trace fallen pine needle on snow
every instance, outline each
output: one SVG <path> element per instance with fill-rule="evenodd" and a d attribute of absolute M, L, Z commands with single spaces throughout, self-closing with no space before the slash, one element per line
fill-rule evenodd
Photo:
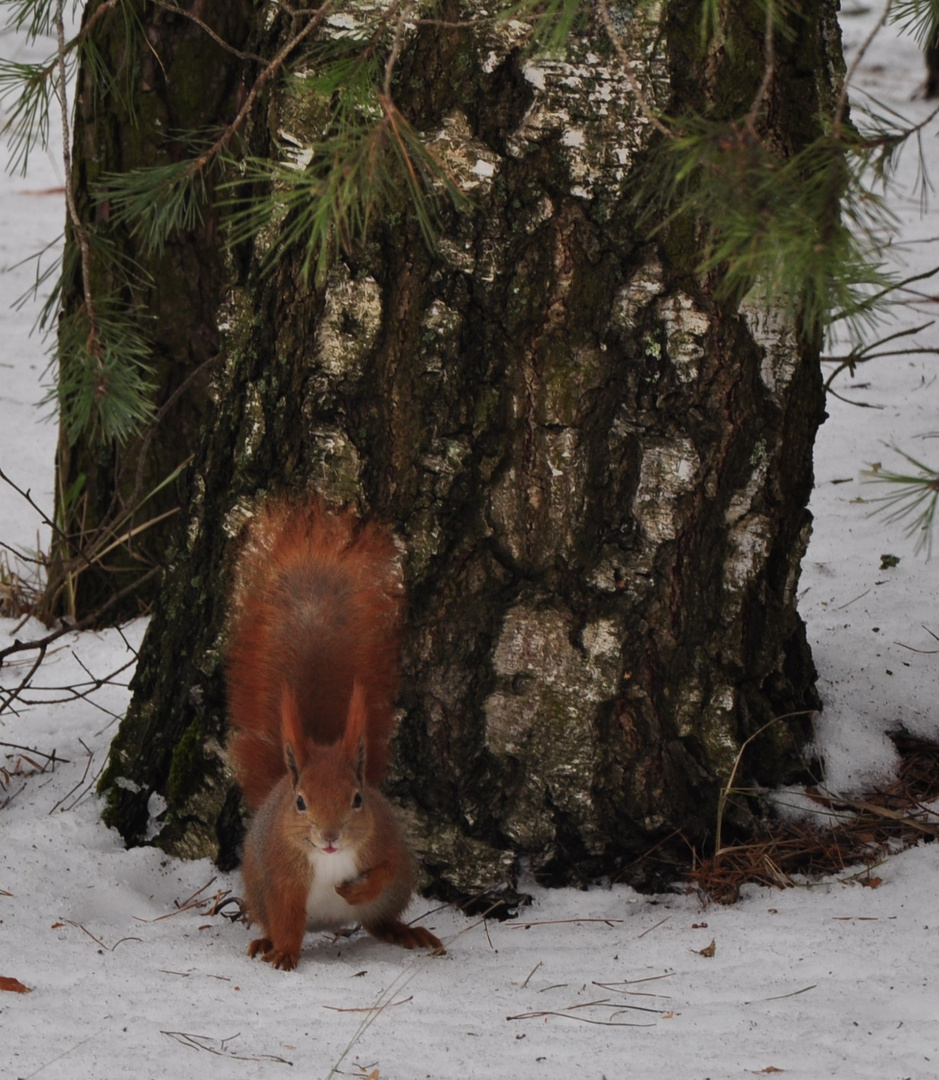
<path fill-rule="evenodd" d="M 215 1055 L 242 1061 L 269 1061 L 293 1066 L 293 1062 L 276 1055 L 264 1054 L 242 1054 L 236 1053 L 228 1048 L 229 1043 L 240 1037 L 240 1033 L 230 1037 L 219 1039 L 214 1039 L 209 1036 L 161 1029 L 161 1033 L 175 1040 L 183 1045 Z"/>
<path fill-rule="evenodd" d="M 644 931 L 638 936 L 638 940 L 640 940 L 669 921 L 672 916 L 667 916 L 660 920 Z"/>
<path fill-rule="evenodd" d="M 69 920 L 64 920 L 65 924 L 78 928 L 96 943 L 102 949 L 109 952 L 113 952 L 121 943 L 132 941 L 139 942 L 143 939 L 137 937 L 129 936 L 123 937 L 116 941 L 112 946 L 108 946 L 100 939 L 80 923 Z"/>
<path fill-rule="evenodd" d="M 527 987 L 529 982 L 534 975 L 543 965 L 543 961 L 539 960 L 538 962 L 529 974 L 521 985 L 522 990 Z"/>
<path fill-rule="evenodd" d="M 508 923 L 504 924 L 506 929 L 513 930 L 522 929 L 527 930 L 533 927 L 540 926 L 575 924 L 602 923 L 612 928 L 625 920 L 615 918 L 577 918 L 547 920 L 527 920 L 523 922 Z"/>
<path fill-rule="evenodd" d="M 803 994 L 816 988 L 818 984 L 813 984 L 786 994 L 745 1001 L 742 1004 L 749 1005 L 773 1001 L 783 1000 Z"/>
<path fill-rule="evenodd" d="M 332 1011 L 342 1013 L 367 1013 L 373 1011 L 374 1006 L 360 1007 L 340 1007 L 328 1005 L 323 1005 L 322 1008 Z M 408 997 L 387 1003 L 382 1007 L 387 1009 L 409 1002 L 413 1000 L 413 995 L 409 995 Z"/>
<path fill-rule="evenodd" d="M 505 1017 L 507 1021 L 518 1021 L 537 1018 L 557 1017 L 569 1019 L 588 1024 L 611 1027 L 637 1027 L 646 1028 L 655 1026 L 655 1023 L 646 1023 L 592 1019 L 588 1017 L 578 1016 L 570 1012 L 544 1010 L 524 1013 Z"/>
<path fill-rule="evenodd" d="M 592 985 L 608 990 L 628 996 L 639 996 L 653 998 L 661 998 L 664 1000 L 669 1000 L 668 995 L 662 995 L 654 994 L 648 991 L 625 990 L 620 988 L 620 986 L 629 984 L 607 983 L 600 982 L 593 980 Z M 668 976 L 657 976 L 653 978 L 663 978 Z"/>

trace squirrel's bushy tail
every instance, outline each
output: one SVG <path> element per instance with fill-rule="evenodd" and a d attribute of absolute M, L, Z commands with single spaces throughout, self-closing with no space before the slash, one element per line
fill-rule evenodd
<path fill-rule="evenodd" d="M 342 738 L 355 684 L 360 685 L 366 711 L 367 783 L 378 786 L 387 765 L 387 741 L 393 725 L 392 705 L 398 682 L 399 629 L 403 592 L 397 549 L 388 529 L 362 522 L 350 511 L 332 512 L 313 499 L 302 502 L 281 500 L 268 503 L 251 524 L 237 564 L 233 617 L 227 653 L 228 712 L 231 729 L 229 757 L 249 807 L 256 810 L 286 770 L 281 734 L 283 694 L 288 691 L 296 702 L 303 735 L 317 743 L 330 744 Z"/>

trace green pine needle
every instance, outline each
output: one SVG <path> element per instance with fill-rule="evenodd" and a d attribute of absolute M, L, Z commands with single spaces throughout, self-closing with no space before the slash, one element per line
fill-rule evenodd
<path fill-rule="evenodd" d="M 917 473 L 901 473 L 872 468 L 861 473 L 866 482 L 892 484 L 897 489 L 886 495 L 869 501 L 878 504 L 871 513 L 882 514 L 887 525 L 906 521 L 904 532 L 907 537 L 916 536 L 915 554 L 926 549 L 927 557 L 931 556 L 934 527 L 939 496 L 939 471 L 913 457 L 895 446 L 891 448 L 917 469 Z"/>
<path fill-rule="evenodd" d="M 178 232 L 189 232 L 202 224 L 207 200 L 207 183 L 204 159 L 198 158 L 169 164 L 137 169 L 122 173 L 107 173 L 93 192 L 96 203 L 109 203 L 111 223 L 125 227 L 151 252 L 161 253 L 169 239 Z"/>
<path fill-rule="evenodd" d="M 91 328 L 83 307 L 63 319 L 60 325 L 56 357 L 57 364 L 55 384 L 48 390 L 42 404 L 54 403 L 58 409 L 61 425 L 70 446 L 81 440 L 124 443 L 151 419 L 154 409 L 150 346 L 140 331 L 138 320 L 116 301 L 98 302 L 96 327 Z"/>
<path fill-rule="evenodd" d="M 2 7 L 8 9 L 9 15 L 3 24 L 2 28 L 24 33 L 30 45 L 38 38 L 54 36 L 56 5 L 52 0 L 2 0 Z"/>
<path fill-rule="evenodd" d="M 863 319 L 866 315 L 865 299 L 873 292 L 893 285 L 880 257 L 880 245 L 891 220 L 883 202 L 865 186 L 865 158 L 849 152 L 835 137 L 826 134 L 786 161 L 765 146 L 747 123 L 724 123 L 693 117 L 681 120 L 682 135 L 662 143 L 650 179 L 635 196 L 634 204 L 642 222 L 651 226 L 656 215 L 664 219 L 653 226 L 653 234 L 686 217 L 706 224 L 706 231 L 698 272 L 717 274 L 717 295 L 738 300 L 751 293 L 798 316 L 806 333 L 814 335 L 836 318 Z"/>
<path fill-rule="evenodd" d="M 939 0 L 895 0 L 890 16 L 890 22 L 900 25 L 903 31 L 913 36 L 920 46 L 937 44 L 937 31 L 939 31 Z"/>
<path fill-rule="evenodd" d="M 81 62 L 90 77 L 87 81 L 102 108 L 113 108 L 110 98 L 126 113 L 129 121 L 136 122 L 137 108 L 135 94 L 140 73 L 137 58 L 140 40 L 143 36 L 140 8 L 129 2 L 122 2 L 118 9 L 123 16 L 124 28 L 124 39 L 121 50 L 124 60 L 115 67 L 113 59 L 101 50 L 94 34 L 77 38 Z"/>
<path fill-rule="evenodd" d="M 457 208 L 467 205 L 465 197 L 442 163 L 427 148 L 416 131 L 387 100 L 381 120 L 338 133 L 295 154 L 296 161 L 288 163 L 255 158 L 243 163 L 240 179 L 230 183 L 235 209 L 231 218 L 231 243 L 257 238 L 266 248 L 264 263 L 269 270 L 288 249 L 298 247 L 304 252 L 302 266 L 303 277 L 322 283 L 338 249 L 349 252 L 366 239 L 372 220 L 399 207 L 403 190 L 427 246 L 434 250 L 439 229 L 439 191 L 443 191 Z M 257 187 L 270 183 L 270 196 L 257 198 Z"/>
<path fill-rule="evenodd" d="M 0 59 L 0 104 L 7 106 L 7 117 L 0 132 L 8 141 L 9 156 L 5 167 L 9 173 L 26 174 L 32 149 L 37 145 L 44 149 L 48 145 L 51 95 L 54 91 L 55 59 L 39 64 L 26 64 Z"/>

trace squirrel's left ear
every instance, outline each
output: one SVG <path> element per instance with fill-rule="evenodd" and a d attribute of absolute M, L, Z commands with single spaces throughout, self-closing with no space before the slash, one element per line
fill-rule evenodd
<path fill-rule="evenodd" d="M 364 689 L 357 680 L 354 684 L 347 717 L 346 727 L 343 740 L 343 752 L 345 757 L 353 762 L 356 776 L 360 783 L 364 781 L 366 757 L 366 742 L 367 716 Z"/>

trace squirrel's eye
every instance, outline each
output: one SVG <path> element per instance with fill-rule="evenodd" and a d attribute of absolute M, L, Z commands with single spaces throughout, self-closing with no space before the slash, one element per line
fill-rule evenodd
<path fill-rule="evenodd" d="M 305 812 L 307 808 L 307 805 L 302 795 L 297 794 L 296 807 L 299 812 Z"/>
<path fill-rule="evenodd" d="M 352 801 L 352 805 L 353 809 L 357 809 L 361 808 L 363 802 L 361 792 L 356 792 L 354 796 Z"/>

